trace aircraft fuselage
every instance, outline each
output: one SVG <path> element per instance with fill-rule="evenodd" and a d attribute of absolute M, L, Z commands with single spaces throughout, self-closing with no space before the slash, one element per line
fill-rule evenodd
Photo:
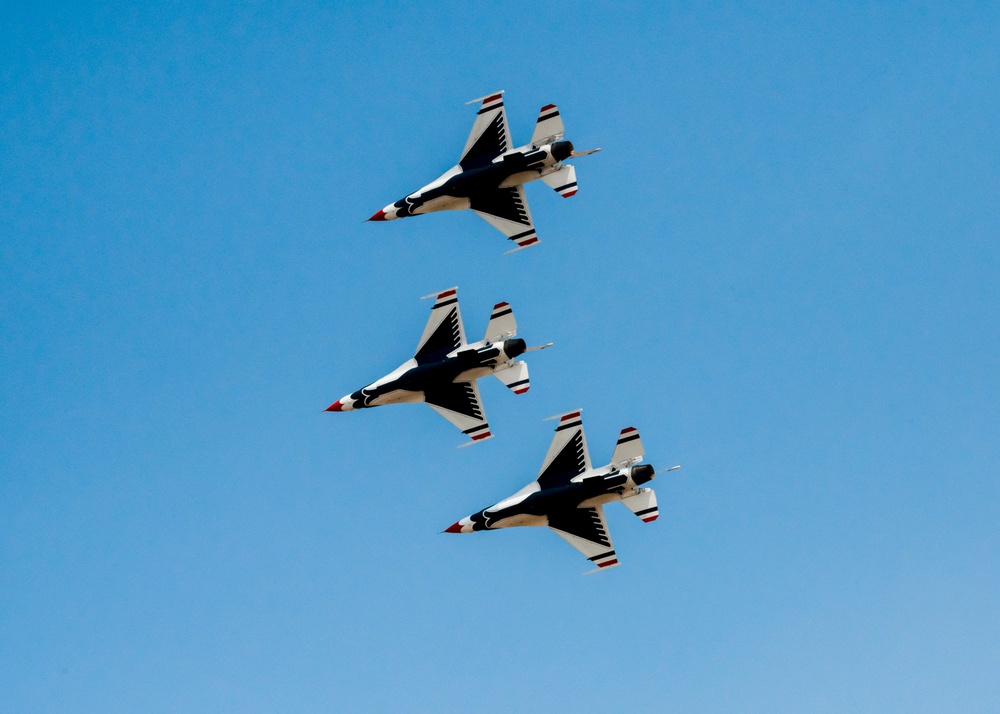
<path fill-rule="evenodd" d="M 638 465 L 621 470 L 609 466 L 580 476 L 565 485 L 541 490 L 525 490 L 468 517 L 458 523 L 462 532 L 496 529 L 517 526 L 548 526 L 548 514 L 572 508 L 593 506 L 617 500 L 633 495 L 638 486 L 652 479 L 655 472 L 651 465 Z"/>
<path fill-rule="evenodd" d="M 488 195 L 498 189 L 521 185 L 558 170 L 560 162 L 571 155 L 574 146 L 568 141 L 558 141 L 536 148 L 527 146 L 493 157 L 488 157 L 455 166 L 434 181 L 381 210 L 372 220 L 390 220 L 443 210 L 460 210 L 474 207 L 476 197 Z"/>
<path fill-rule="evenodd" d="M 471 381 L 506 368 L 506 364 L 525 351 L 526 343 L 521 338 L 511 338 L 498 343 L 489 343 L 461 348 L 438 360 L 421 363 L 415 359 L 411 359 L 386 376 L 339 400 L 335 411 L 346 411 L 401 402 L 423 402 L 425 392 L 439 385 L 463 381 Z"/>

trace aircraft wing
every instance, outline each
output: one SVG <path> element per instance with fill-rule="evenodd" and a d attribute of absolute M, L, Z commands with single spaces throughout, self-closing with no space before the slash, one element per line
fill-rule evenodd
<path fill-rule="evenodd" d="M 602 506 L 584 508 L 571 508 L 550 513 L 548 517 L 550 527 L 561 537 L 579 551 L 599 568 L 613 567 L 619 564 L 608 533 L 604 513 Z"/>
<path fill-rule="evenodd" d="M 465 336 L 460 313 L 457 295 L 457 288 L 450 289 L 427 297 L 436 297 L 429 320 L 421 337 L 414 357 L 419 365 L 442 356 L 465 344 Z"/>
<path fill-rule="evenodd" d="M 509 150 L 511 142 L 501 91 L 483 98 L 477 117 L 462 154 L 459 163 L 464 171 L 481 163 L 487 163 L 495 157 Z"/>
<path fill-rule="evenodd" d="M 572 478 L 592 469 L 579 410 L 561 416 L 552 442 L 547 453 L 537 480 L 541 490 L 566 485 Z"/>
<path fill-rule="evenodd" d="M 518 247 L 507 252 L 513 252 L 539 243 L 533 224 L 524 191 L 523 186 L 513 186 L 497 189 L 470 197 L 471 209 L 517 244 Z"/>
<path fill-rule="evenodd" d="M 425 392 L 425 401 L 436 411 L 461 430 L 474 441 L 484 440 L 492 437 L 483 409 L 477 383 L 472 381 L 466 382 L 448 383 Z"/>

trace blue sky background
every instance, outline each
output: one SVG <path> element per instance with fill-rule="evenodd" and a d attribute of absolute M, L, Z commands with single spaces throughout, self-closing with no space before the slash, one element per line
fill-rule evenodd
<path fill-rule="evenodd" d="M 1000 709 L 1000 247 L 1000 11 L 986 3 L 465 4 L 129 5 L 11 3 L 0 16 L 0 710 L 15 712 L 613 711 L 742 712 L 993 712 Z M 638 426 L 651 464 L 685 468 L 655 480 L 662 518 L 647 526 L 617 505 L 607 515 L 623 567 L 587 578 L 588 563 L 553 533 L 533 528 L 454 537 L 438 531 L 534 479 L 553 430 L 542 418 L 582 406 L 594 463 L 606 463 L 620 427 Z M 456 161 L 476 113 L 463 102 L 503 88 L 515 143 L 527 141 L 540 105 L 557 102 L 575 145 L 605 151 L 577 162 L 580 194 L 566 201 L 539 182 L 526 188 L 542 245 L 506 258 L 504 238 L 469 211 L 370 225 L 367 216 L 432 179 Z M 510 300 L 529 345 L 554 340 L 555 348 L 529 356 L 533 390 L 516 398 L 494 380 L 480 385 L 496 439 L 461 451 L 458 431 L 422 405 L 327 415 L 327 405 L 410 357 L 431 306 L 417 297 L 458 284 L 467 334 L 481 335 L 493 302 Z"/>

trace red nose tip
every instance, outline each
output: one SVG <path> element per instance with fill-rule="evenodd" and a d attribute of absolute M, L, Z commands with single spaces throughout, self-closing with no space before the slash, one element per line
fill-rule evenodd
<path fill-rule="evenodd" d="M 330 412 L 338 412 L 343 411 L 342 406 L 342 400 L 338 400 L 338 401 L 330 405 L 325 411 Z"/>
<path fill-rule="evenodd" d="M 456 522 L 451 526 L 447 528 L 444 532 L 447 533 L 462 533 L 462 527 L 460 522 Z"/>
<path fill-rule="evenodd" d="M 385 216 L 386 214 L 384 210 L 380 210 L 368 219 L 368 221 L 384 221 L 386 220 Z"/>

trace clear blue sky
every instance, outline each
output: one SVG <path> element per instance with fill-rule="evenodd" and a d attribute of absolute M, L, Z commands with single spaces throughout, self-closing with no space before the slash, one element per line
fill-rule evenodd
<path fill-rule="evenodd" d="M 348 711 L 994 712 L 1000 709 L 1000 139 L 1000 11 L 986 3 L 584 4 L 456 2 L 213 6 L 8 3 L 0 13 L 0 702 L 3 712 L 315 712 Z M 438 531 L 534 479 L 552 432 L 542 418 L 582 406 L 594 463 L 607 461 L 620 427 L 638 426 L 654 466 L 685 465 L 655 481 L 662 517 L 646 526 L 619 505 L 607 510 L 622 568 L 582 578 L 588 564 L 553 533 L 533 528 L 451 537 Z M 580 194 L 566 201 L 539 182 L 526 189 L 542 245 L 505 258 L 503 237 L 468 211 L 375 225 L 363 220 L 455 163 L 476 113 L 462 103 L 503 88 L 515 142 L 527 141 L 540 105 L 557 102 L 576 146 L 605 151 L 577 162 Z M 421 405 L 328 415 L 326 405 L 409 357 L 431 307 L 418 296 L 458 284 L 468 334 L 480 335 L 494 301 L 511 301 L 527 342 L 557 345 L 530 357 L 533 390 L 517 398 L 495 380 L 481 384 L 495 439 L 465 450 L 455 428 Z"/>

